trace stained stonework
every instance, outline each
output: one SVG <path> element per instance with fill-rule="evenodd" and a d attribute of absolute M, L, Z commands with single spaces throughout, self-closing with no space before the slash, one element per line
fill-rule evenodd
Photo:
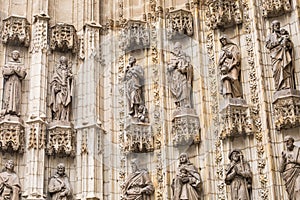
<path fill-rule="evenodd" d="M 193 17 L 191 12 L 186 10 L 180 9 L 178 10 L 173 10 L 169 11 L 166 15 L 167 31 L 167 37 L 170 39 L 174 39 L 186 36 L 192 36 L 194 32 Z"/>
<path fill-rule="evenodd" d="M 78 48 L 77 43 L 77 37 L 75 27 L 72 25 L 64 23 L 59 23 L 51 27 L 50 42 L 50 49 L 55 51 L 68 52 L 76 53 Z"/>
<path fill-rule="evenodd" d="M 8 44 L 16 46 L 23 46 L 28 47 L 30 43 L 30 25 L 26 18 L 22 17 L 15 16 L 11 16 L 3 20 L 3 28 L 1 36 L 2 41 L 4 44 Z"/>
<path fill-rule="evenodd" d="M 291 0 L 283 0 L 279 1 L 269 0 L 263 0 L 262 2 L 261 0 L 262 8 L 262 13 L 264 17 L 275 17 L 291 12 L 292 9 Z"/>

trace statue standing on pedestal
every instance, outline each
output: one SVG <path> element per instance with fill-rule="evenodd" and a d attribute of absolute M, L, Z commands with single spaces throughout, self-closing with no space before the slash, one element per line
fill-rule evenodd
<path fill-rule="evenodd" d="M 21 98 L 21 81 L 25 78 L 26 74 L 25 68 L 23 64 L 21 64 L 19 51 L 15 50 L 11 52 L 11 55 L 12 61 L 9 62 L 5 65 L 4 65 L 2 73 L 3 73 L 4 81 L 4 87 L 3 102 L 2 115 L 10 114 L 13 115 L 20 116 Z"/>
<path fill-rule="evenodd" d="M 223 96 L 225 98 L 242 98 L 242 86 L 240 80 L 241 69 L 240 62 L 241 62 L 240 51 L 236 44 L 229 40 L 226 35 L 224 35 L 220 37 L 220 41 L 222 46 L 219 59 L 219 67 L 221 71 L 221 85 L 220 92 Z"/>
<path fill-rule="evenodd" d="M 151 194 L 155 193 L 154 192 L 154 187 L 149 175 L 148 171 L 141 169 L 138 168 L 138 164 L 136 159 L 135 159 L 131 161 L 131 163 L 132 173 L 128 176 L 123 186 L 123 195 L 122 200 L 150 200 Z"/>
<path fill-rule="evenodd" d="M 51 177 L 49 182 L 48 189 L 49 192 L 51 197 L 51 200 L 71 200 L 73 199 L 72 195 L 72 191 L 68 176 L 65 173 L 65 167 L 63 163 L 61 163 L 57 165 L 57 170 L 56 174 Z"/>
<path fill-rule="evenodd" d="M 180 163 L 178 167 L 178 171 L 175 178 L 174 178 L 172 182 L 173 196 L 172 200 L 197 200 L 201 199 L 201 183 L 202 183 L 200 175 L 196 167 L 191 163 L 190 162 L 186 153 L 182 153 L 179 158 Z"/>
<path fill-rule="evenodd" d="M 290 39 L 288 31 L 284 29 L 280 29 L 280 22 L 275 19 L 272 23 L 272 33 L 268 36 L 266 44 L 266 48 L 270 50 L 270 53 L 272 65 L 273 76 L 275 83 L 275 87 L 276 91 L 287 89 L 295 89 L 295 85 L 294 68 L 292 61 L 293 57 L 292 50 L 293 52 L 293 45 Z"/>
<path fill-rule="evenodd" d="M 70 115 L 72 98 L 73 88 L 73 75 L 71 71 L 71 69 L 68 63 L 68 59 L 66 57 L 62 56 L 59 60 L 59 64 L 56 66 L 56 70 L 50 84 L 51 93 L 50 100 L 50 105 L 52 112 L 52 119 L 58 121 L 70 121 Z"/>
<path fill-rule="evenodd" d="M 17 200 L 21 199 L 20 197 L 21 191 L 21 187 L 20 183 L 19 178 L 15 172 L 14 171 L 14 164 L 13 160 L 8 160 L 5 165 L 5 169 L 4 171 L 0 173 L 0 199 L 3 200 Z"/>
<path fill-rule="evenodd" d="M 178 42 L 176 42 L 171 57 L 170 61 L 167 64 L 168 77 L 170 86 L 170 90 L 175 99 L 175 103 L 177 108 L 192 108 L 192 93 L 193 71 L 193 67 L 190 63 L 190 59 L 182 50 L 182 45 Z"/>
<path fill-rule="evenodd" d="M 225 183 L 231 187 L 231 199 L 234 200 L 250 200 L 251 198 L 252 182 L 252 174 L 249 163 L 244 160 L 242 152 L 239 150 L 234 150 L 229 154 L 230 164 L 227 166 L 226 171 Z"/>
<path fill-rule="evenodd" d="M 279 171 L 280 171 L 285 182 L 286 190 L 288 194 L 289 198 L 289 200 L 296 200 L 300 199 L 300 148 L 294 145 L 294 138 L 289 136 L 285 136 L 284 141 L 286 146 L 286 150 L 282 152 L 282 156 L 281 163 Z"/>

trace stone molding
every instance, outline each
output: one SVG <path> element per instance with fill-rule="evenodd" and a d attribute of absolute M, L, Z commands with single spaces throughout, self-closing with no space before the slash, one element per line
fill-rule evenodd
<path fill-rule="evenodd" d="M 36 15 L 34 17 L 34 21 L 32 29 L 33 29 L 33 35 L 32 44 L 31 53 L 35 53 L 41 51 L 47 51 L 49 47 L 48 44 L 48 22 L 50 19 L 51 18 L 47 15 L 43 13 L 42 14 Z"/>
<path fill-rule="evenodd" d="M 179 10 L 172 10 L 167 12 L 166 17 L 167 36 L 169 39 L 173 39 L 180 38 L 185 36 L 189 36 L 190 37 L 194 34 L 193 17 L 192 13 L 189 11 L 181 9 L 177 9 Z"/>
<path fill-rule="evenodd" d="M 75 27 L 72 25 L 64 23 L 57 23 L 57 24 L 51 27 L 50 38 L 50 49 L 54 51 L 67 52 L 69 52 L 76 53 L 78 49 L 77 44 L 77 37 Z"/>

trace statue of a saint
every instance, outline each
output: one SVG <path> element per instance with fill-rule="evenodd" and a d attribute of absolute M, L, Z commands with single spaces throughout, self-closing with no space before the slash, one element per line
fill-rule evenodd
<path fill-rule="evenodd" d="M 192 108 L 192 93 L 193 71 L 193 67 L 190 62 L 190 58 L 182 51 L 182 45 L 178 42 L 176 42 L 171 57 L 170 61 L 167 64 L 168 78 L 169 80 L 170 90 L 172 94 L 175 99 L 175 103 L 177 108 Z"/>
<path fill-rule="evenodd" d="M 289 198 L 289 200 L 296 200 L 300 199 L 300 149 L 299 147 L 294 145 L 294 138 L 289 136 L 285 136 L 284 141 L 286 146 L 286 150 L 282 152 L 282 156 L 281 163 L 279 171 L 280 171 L 285 182 L 286 190 L 288 194 Z"/>
<path fill-rule="evenodd" d="M 59 64 L 56 66 L 56 70 L 53 76 L 52 80 L 50 84 L 51 93 L 50 100 L 50 105 L 52 112 L 52 119 L 58 121 L 70 121 L 70 115 L 72 98 L 73 88 L 73 75 L 71 71 L 71 69 L 68 63 L 68 59 L 66 57 L 62 56 L 59 60 Z"/>
<path fill-rule="evenodd" d="M 276 91 L 287 89 L 295 89 L 294 67 L 292 62 L 293 58 L 293 45 L 290 39 L 288 31 L 280 28 L 280 22 L 276 20 L 272 22 L 272 33 L 268 37 L 266 43 L 266 48 L 270 50 L 270 53 L 272 65 L 273 76 L 275 83 L 275 87 Z"/>
<path fill-rule="evenodd" d="M 51 200 L 71 200 L 73 199 L 71 186 L 69 180 L 68 176 L 65 173 L 65 167 L 63 163 L 61 163 L 57 165 L 57 171 L 50 179 L 48 187 L 48 190 L 50 194 L 51 198 Z"/>
<path fill-rule="evenodd" d="M 8 160 L 5 165 L 5 170 L 0 173 L 0 199 L 7 200 L 18 200 L 22 198 L 20 198 L 21 192 L 21 187 L 20 183 L 19 178 L 17 175 L 14 171 L 14 164 L 13 160 Z"/>
<path fill-rule="evenodd" d="M 182 153 L 179 158 L 179 162 L 178 171 L 175 178 L 174 178 L 172 183 L 173 195 L 173 200 L 197 200 L 201 199 L 201 187 L 202 181 L 199 173 L 196 167 L 190 162 L 186 153 Z"/>
<path fill-rule="evenodd" d="M 241 59 L 240 55 L 240 51 L 236 44 L 229 40 L 226 35 L 224 35 L 220 37 L 220 41 L 222 46 L 219 59 L 219 67 L 221 71 L 221 85 L 220 92 L 223 96 L 225 98 L 242 98 L 242 86 L 240 80 L 241 67 L 240 65 Z"/>
<path fill-rule="evenodd" d="M 231 199 L 234 200 L 238 199 L 241 200 L 250 200 L 251 198 L 252 184 L 252 174 L 249 163 L 244 160 L 242 152 L 239 150 L 234 150 L 229 153 L 230 164 L 227 166 L 226 171 L 225 184 L 230 185 L 231 191 Z"/>
<path fill-rule="evenodd" d="M 133 159 L 131 162 L 132 173 L 128 176 L 123 186 L 123 194 L 122 199 L 125 200 L 150 200 L 151 195 L 154 193 L 154 187 L 149 175 L 148 171 L 144 169 L 139 169 L 138 164 L 136 159 Z"/>
<path fill-rule="evenodd" d="M 20 59 L 20 55 L 19 51 L 15 50 L 11 52 L 11 55 L 12 61 L 11 61 L 4 65 L 3 70 L 4 84 L 3 105 L 2 111 L 2 115 L 10 114 L 13 115 L 20 116 L 21 98 L 21 81 L 25 78 L 26 74 L 25 68 L 23 64 L 21 63 Z"/>

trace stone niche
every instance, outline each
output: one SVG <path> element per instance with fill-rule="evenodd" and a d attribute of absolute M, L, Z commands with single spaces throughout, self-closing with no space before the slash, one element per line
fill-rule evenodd
<path fill-rule="evenodd" d="M 172 129 L 171 133 L 172 133 L 173 142 L 174 146 L 181 146 L 189 144 L 194 144 L 198 143 L 201 141 L 200 134 L 200 125 L 199 118 L 197 115 L 195 110 L 191 108 L 177 108 L 175 112 L 173 114 L 172 125 Z"/>
<path fill-rule="evenodd" d="M 264 17 L 275 17 L 288 13 L 292 11 L 291 1 L 289 0 L 273 1 L 275 0 L 262 0 L 262 13 Z"/>
<path fill-rule="evenodd" d="M 76 30 L 74 26 L 69 24 L 63 23 L 59 23 L 51 27 L 50 42 L 50 49 L 54 51 L 67 52 L 69 52 L 76 53 L 78 48 L 77 45 L 77 39 Z"/>
<path fill-rule="evenodd" d="M 194 32 L 193 21 L 193 16 L 191 12 L 186 10 L 180 9 L 178 10 L 174 10 L 170 11 L 166 14 L 166 18 L 167 34 L 168 39 L 175 39 L 180 38 L 186 36 L 192 36 Z"/>
<path fill-rule="evenodd" d="M 219 125 L 221 126 L 220 133 L 220 137 L 223 139 L 235 137 L 240 136 L 250 135 L 253 131 L 253 127 L 249 116 L 247 110 L 248 112 L 248 106 L 246 102 L 246 100 L 237 98 L 227 98 L 222 101 L 220 105 L 221 124 Z"/>
<path fill-rule="evenodd" d="M 300 124 L 300 90 L 288 89 L 286 90 L 281 90 L 274 93 L 273 110 L 274 116 L 275 126 L 277 130 L 293 128 L 299 126 Z"/>
<path fill-rule="evenodd" d="M 119 42 L 120 48 L 124 51 L 129 51 L 137 49 L 142 49 L 149 48 L 150 46 L 150 32 L 147 23 L 143 21 L 137 20 L 129 20 L 123 25 L 123 29 L 121 30 L 120 37 L 120 44 Z"/>
<path fill-rule="evenodd" d="M 212 29 L 225 28 L 231 27 L 242 23 L 243 22 L 242 5 L 240 1 L 241 0 L 208 0 L 206 3 L 206 23 L 208 27 Z"/>
<path fill-rule="evenodd" d="M 3 20 L 3 27 L 1 37 L 3 43 L 15 46 L 21 46 L 28 47 L 30 44 L 30 25 L 26 18 L 22 17 L 15 16 L 11 16 Z"/>
<path fill-rule="evenodd" d="M 23 153 L 25 144 L 25 138 L 24 134 L 25 130 L 24 128 L 23 121 L 18 117 L 17 116 L 5 115 L 0 121 L 0 142 L 1 144 L 0 149 L 3 151 L 8 152 L 12 151 L 16 152 Z"/>
<path fill-rule="evenodd" d="M 54 121 L 54 122 L 49 123 L 48 127 L 47 142 L 47 154 L 50 155 L 67 156 L 71 156 L 71 157 L 75 156 L 75 139 L 76 139 L 75 135 L 75 131 L 72 124 L 69 122 L 58 121 Z"/>

